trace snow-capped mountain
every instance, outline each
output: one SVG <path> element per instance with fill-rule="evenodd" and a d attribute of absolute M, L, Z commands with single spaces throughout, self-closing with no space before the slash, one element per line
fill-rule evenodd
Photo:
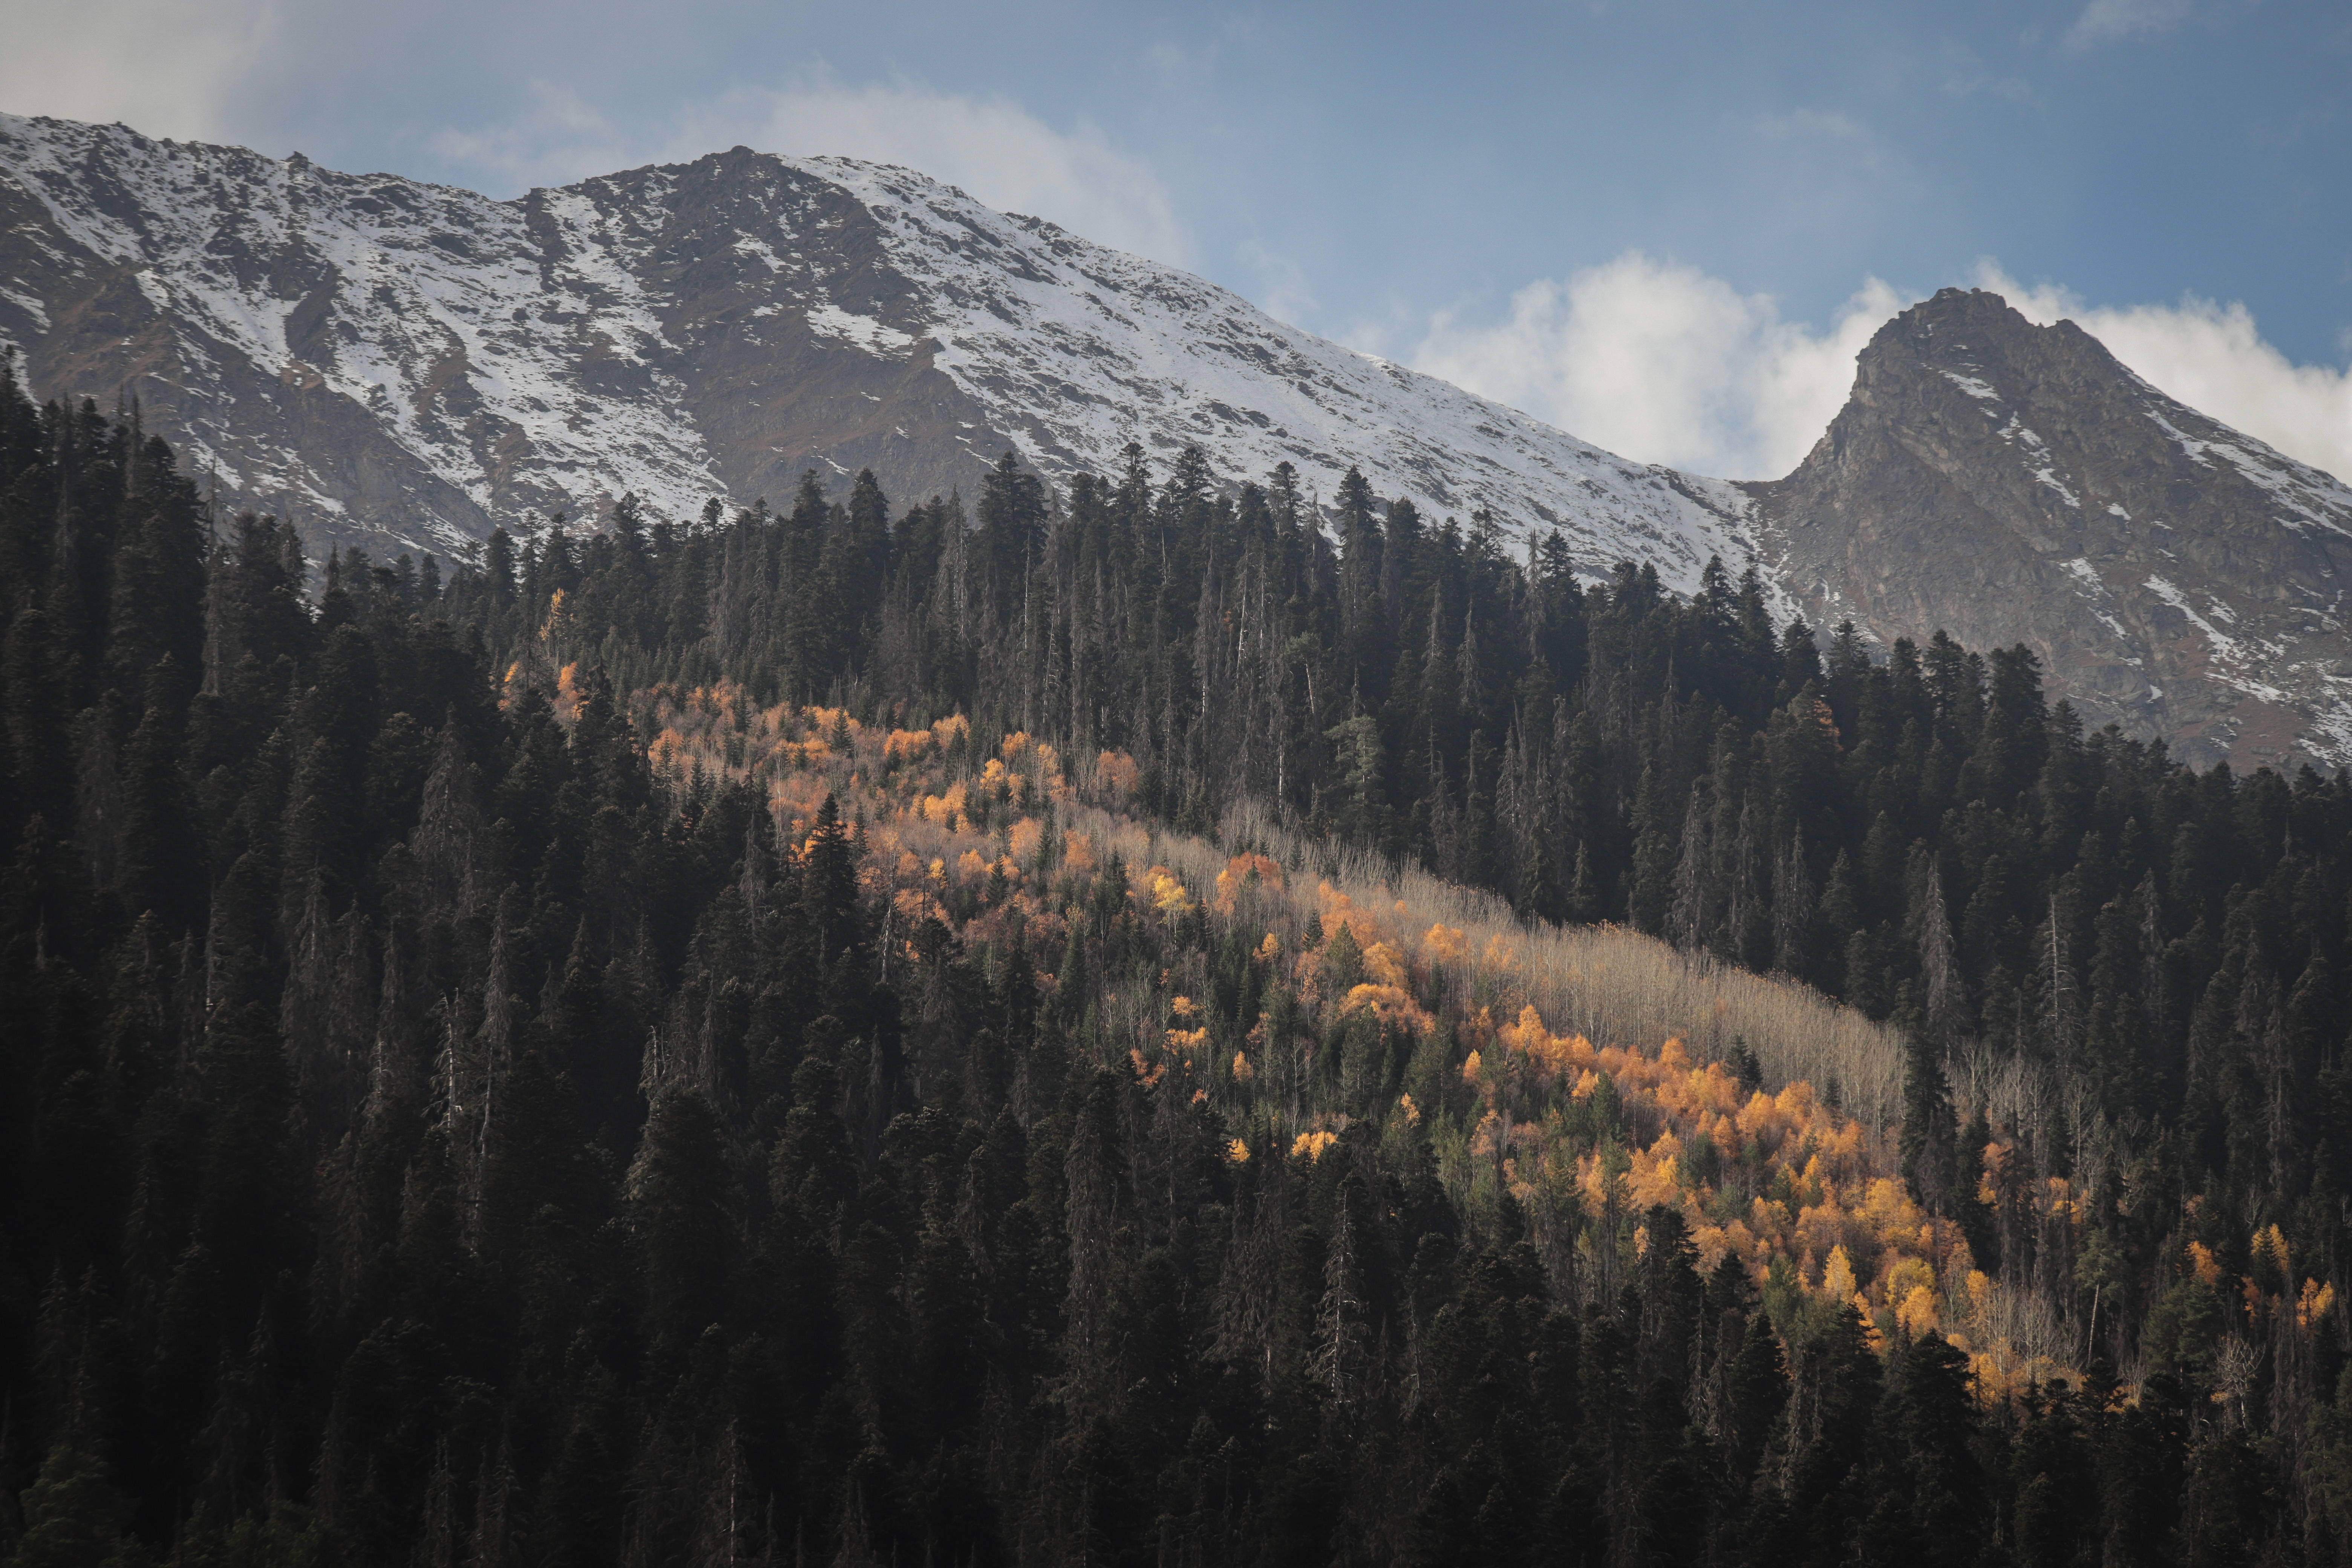
<path fill-rule="evenodd" d="M 897 166 L 733 151 L 500 200 L 389 175 L 350 175 L 236 148 L 154 141 L 125 128 L 0 116 L 0 339 L 19 344 L 39 395 L 138 396 L 148 422 L 216 478 L 225 501 L 289 512 L 316 538 L 457 545 L 532 511 L 590 510 L 628 489 L 667 514 L 792 493 L 805 468 L 839 477 L 870 465 L 900 501 L 972 483 L 1008 445 L 1055 479 L 1085 467 L 1109 473 L 1131 438 L 1160 458 L 1197 441 L 1227 477 L 1259 477 L 1284 459 L 1327 499 L 1350 463 L 1381 493 L 1462 517 L 1483 506 L 1509 526 L 1558 525 L 1591 570 L 1639 556 L 1686 588 L 1712 552 L 1744 560 L 1744 498 L 1726 484 L 1618 458 L 1507 408 L 1286 325 L 1201 279 L 975 203 L 961 192 Z"/>
<path fill-rule="evenodd" d="M 1885 641 L 1943 630 L 1974 648 L 2025 643 L 2041 657 L 2050 690 L 2071 700 L 2092 725 L 2112 721 L 2200 763 L 2352 764 L 2352 488 L 2166 396 L 2070 321 L 2036 328 L 1994 293 L 1948 289 L 1886 323 L 1861 354 L 1852 399 L 1798 470 L 1777 483 L 1748 486 L 1767 559 L 1819 623 L 1851 618 Z"/>
<path fill-rule="evenodd" d="M 0 115 L 0 332 L 38 396 L 137 397 L 145 420 L 216 483 L 222 502 L 290 514 L 314 541 L 453 551 L 530 513 L 593 513 L 626 490 L 668 516 L 791 494 L 812 467 L 835 484 L 869 466 L 900 502 L 965 487 L 1010 446 L 1051 479 L 1116 469 L 1130 439 L 1161 460 L 1196 441 L 1228 479 L 1259 477 L 1286 459 L 1327 499 L 1349 466 L 1438 516 L 1488 509 L 1508 527 L 1559 526 L 1587 570 L 1643 558 L 1686 591 L 1710 553 L 1767 565 L 1776 599 L 1826 626 L 1851 617 L 1883 642 L 1944 630 L 1978 648 L 2024 641 L 2042 656 L 2053 694 L 2201 761 L 2352 763 L 2352 652 L 2342 586 L 2352 567 L 2352 490 L 2150 388 L 2071 322 L 2037 330 L 1992 295 L 1948 290 L 1889 323 L 1862 354 L 1853 399 L 1805 464 L 1780 482 L 1737 486 L 1621 458 L 1508 408 L 1286 325 L 1201 279 L 986 206 L 916 172 L 852 161 L 731 151 L 497 202 L 471 192 L 80 123 Z"/>

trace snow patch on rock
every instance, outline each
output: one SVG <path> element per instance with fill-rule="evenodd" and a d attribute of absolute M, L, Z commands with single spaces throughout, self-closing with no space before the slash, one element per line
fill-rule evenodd
<path fill-rule="evenodd" d="M 857 315 L 829 302 L 807 311 L 805 316 L 813 331 L 824 337 L 853 344 L 871 353 L 898 355 L 911 347 L 915 340 L 911 335 L 887 326 L 874 318 Z"/>

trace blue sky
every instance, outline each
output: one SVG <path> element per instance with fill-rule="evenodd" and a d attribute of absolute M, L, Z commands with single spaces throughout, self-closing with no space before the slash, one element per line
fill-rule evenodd
<path fill-rule="evenodd" d="M 0 0 L 0 19 L 26 44 L 0 64 L 0 109 L 103 120 L 467 184 L 499 194 L 741 142 L 786 153 L 842 153 L 916 163 L 988 199 L 1194 269 L 1313 331 L 1449 375 L 1631 454 L 1749 477 L 1792 463 L 1842 396 L 1853 350 L 1886 312 L 1948 282 L 1995 282 L 2041 319 L 2074 313 L 2158 384 L 2341 474 L 2352 456 L 2352 6 L 2261 0 L 2071 0 L 2066 4 L 1724 4 L 1283 6 L 644 4 L 320 5 L 311 0 Z"/>

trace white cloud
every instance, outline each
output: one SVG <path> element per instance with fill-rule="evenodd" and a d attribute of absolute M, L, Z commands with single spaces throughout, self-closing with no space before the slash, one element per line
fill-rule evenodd
<path fill-rule="evenodd" d="M 1885 167 L 1887 153 L 1871 128 L 1844 114 L 1801 107 L 1786 113 L 1759 115 L 1752 123 L 1753 133 L 1766 140 L 1792 145 L 1791 155 L 1821 163 L 1840 163 L 1875 172 Z"/>
<path fill-rule="evenodd" d="M 1845 114 L 1800 108 L 1784 114 L 1760 115 L 1755 124 L 1759 132 L 1778 141 L 1803 137 L 1824 137 L 1835 140 L 1871 141 L 1869 131 Z"/>
<path fill-rule="evenodd" d="M 632 151 L 642 147 L 572 89 L 536 79 L 524 85 L 521 104 L 505 119 L 479 127 L 434 129 L 421 137 L 434 153 L 461 166 L 478 171 L 481 184 L 501 196 L 536 186 L 562 184 L 589 175 L 610 173 L 626 165 Z"/>
<path fill-rule="evenodd" d="M 1698 269 L 1630 251 L 1601 266 L 1530 284 L 1515 294 L 1507 321 L 1466 327 L 1450 312 L 1438 314 L 1409 360 L 1415 367 L 1515 406 L 1622 455 L 1730 478 L 1777 478 L 1792 469 L 1821 435 L 1852 388 L 1854 354 L 1904 300 L 1888 284 L 1872 278 L 1843 305 L 1828 329 L 1783 321 L 1770 295 L 1746 294 Z"/>
<path fill-rule="evenodd" d="M 2044 325 L 2062 318 L 2074 320 L 2137 374 L 2178 400 L 2341 479 L 2352 479 L 2352 369 L 2295 364 L 2261 338 L 2254 317 L 2242 302 L 2222 303 L 2188 294 L 2177 304 L 2091 308 L 2069 289 L 2049 284 L 2027 287 L 1990 259 L 1978 263 L 1976 283 L 2001 294 L 2030 319 Z"/>
<path fill-rule="evenodd" d="M 2065 36 L 2067 45 L 2079 48 L 2136 37 L 2161 36 L 2179 27 L 2190 17 L 2193 0 L 2090 0 Z"/>
<path fill-rule="evenodd" d="M 574 92 L 547 82 L 532 82 L 527 105 L 507 120 L 479 130 L 444 130 L 431 136 L 435 151 L 505 189 L 559 184 L 650 161 L 685 161 L 736 144 L 795 155 L 838 155 L 908 166 L 959 187 L 992 207 L 1046 218 L 1088 238 L 1178 266 L 1189 264 L 1192 250 L 1163 184 L 1148 164 L 1125 152 L 1089 121 L 1057 129 L 1003 96 L 944 92 L 905 79 L 854 86 L 817 72 L 781 86 L 733 90 L 684 110 L 651 132 L 617 127 Z"/>
<path fill-rule="evenodd" d="M 1417 368 L 1517 407 L 1623 456 L 1730 478 L 1780 478 L 1803 458 L 1851 392 L 1854 357 L 1880 325 L 1914 298 L 1871 278 L 1822 327 L 1783 320 L 1770 295 L 1744 293 L 1702 270 L 1630 251 L 1603 265 L 1520 289 L 1504 321 L 1472 325 L 1449 310 L 1430 319 L 1415 347 L 1398 355 Z M 2262 337 L 2248 308 L 2186 296 L 2178 304 L 2091 308 L 2063 287 L 2021 284 L 1991 260 L 1979 262 L 1970 282 L 2000 293 L 2038 324 L 2072 318 L 2140 375 L 2172 396 L 2303 461 L 2352 479 L 2352 368 L 2295 364 Z M 1390 325 L 1363 324 L 1350 340 L 1376 353 L 1411 337 Z"/>
<path fill-rule="evenodd" d="M 1303 268 L 1294 259 L 1270 251 L 1255 238 L 1243 241 L 1236 248 L 1236 258 L 1256 273 L 1261 280 L 1251 296 L 1261 310 L 1281 321 L 1296 323 L 1312 315 L 1319 306 Z"/>
<path fill-rule="evenodd" d="M 1995 76 L 1979 54 L 1956 40 L 1947 38 L 1940 46 L 1941 72 L 1940 89 L 1949 97 L 1963 100 L 1983 93 L 2019 102 L 2032 96 L 2032 89 L 2023 79 L 2014 76 Z"/>
<path fill-rule="evenodd" d="M 470 124 L 431 123 L 373 131 L 365 141 L 423 147 L 493 195 L 509 195 L 651 162 L 688 160 L 739 143 L 785 153 L 841 155 L 904 164 L 959 186 L 993 207 L 1045 217 L 1087 237 L 1182 267 L 1192 260 L 1192 246 L 1160 178 L 1088 120 L 1055 127 L 1003 94 L 943 92 L 906 79 L 849 86 L 819 62 L 773 85 L 701 97 L 670 114 L 609 114 L 566 79 L 557 58 L 541 65 L 546 76 L 500 98 L 506 114 Z M 396 56 L 404 27 L 378 26 L 397 13 L 348 16 L 314 0 L 82 0 L 69 5 L 0 0 L 0 109 L 101 122 L 119 119 L 149 134 L 265 145 L 263 151 L 285 151 L 273 112 L 287 82 L 340 81 L 355 73 L 370 82 L 348 95 L 366 110 L 386 107 L 372 72 L 376 53 Z"/>
<path fill-rule="evenodd" d="M 284 35 L 285 9 L 279 0 L 85 0 L 78 5 L 9 4 L 5 8 L 5 47 L 0 47 L 0 104 L 12 112 L 102 122 L 121 121 L 152 135 L 196 140 L 231 140 L 240 100 L 268 72 Z"/>

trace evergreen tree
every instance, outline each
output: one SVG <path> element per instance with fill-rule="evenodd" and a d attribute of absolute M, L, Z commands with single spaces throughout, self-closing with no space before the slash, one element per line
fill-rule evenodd
<path fill-rule="evenodd" d="M 314 565 L 291 526 L 248 514 L 218 530 L 131 415 L 30 403 L 0 374 L 0 1552 L 11 1562 L 1238 1561 L 2331 1562 L 2352 1537 L 2340 1334 L 2352 1083 L 2344 1055 L 2352 776 L 2193 769 L 2045 700 L 2034 656 L 1773 627 L 1759 579 L 1712 563 L 1686 602 L 1639 562 L 1594 578 L 1556 533 L 1507 552 L 1508 519 L 1447 519 L 1350 475 L 1322 518 L 1294 471 L 1230 489 L 1200 450 L 1071 479 L 1062 510 L 1016 460 L 991 471 L 971 529 L 953 493 L 891 515 L 880 476 L 679 524 L 627 497 L 595 521 L 492 534 L 477 568 L 334 548 Z M 1572 1037 L 1557 995 L 1602 1032 L 1622 971 L 1530 967 L 1558 914 L 1672 934 L 1680 953 L 1620 931 L 1575 938 L 1697 982 L 1681 1040 Z M 1810 985 L 1850 1005 L 1829 1047 L 1740 996 L 1811 1009 Z M 1423 871 L 1477 884 L 1429 906 Z"/>

